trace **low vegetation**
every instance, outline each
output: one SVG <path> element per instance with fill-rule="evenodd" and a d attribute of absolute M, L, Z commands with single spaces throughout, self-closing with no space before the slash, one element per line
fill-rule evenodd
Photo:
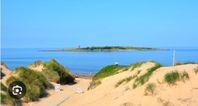
<path fill-rule="evenodd" d="M 180 76 L 178 72 L 177 71 L 173 71 L 168 73 L 165 75 L 165 82 L 167 82 L 169 84 L 176 84 L 174 83 L 180 79 Z"/>
<path fill-rule="evenodd" d="M 116 83 L 115 87 L 117 87 L 121 85 L 122 83 L 126 82 L 127 83 L 133 79 L 135 77 L 130 76 L 128 77 L 123 79 Z"/>
<path fill-rule="evenodd" d="M 43 74 L 39 73 L 41 72 L 34 71 L 28 68 L 22 67 L 18 67 L 20 68 L 16 68 L 13 72 L 13 75 L 15 76 L 10 77 L 6 82 L 7 86 L 8 85 L 13 82 L 16 81 L 22 81 L 26 86 L 26 90 L 27 88 L 26 94 L 23 98 L 24 101 L 27 102 L 32 101 L 36 101 L 41 97 L 46 96 L 47 94 L 46 90 L 52 88 L 53 88 L 53 87 Z"/>
<path fill-rule="evenodd" d="M 141 47 L 131 47 L 117 46 L 105 46 L 103 47 L 89 47 L 79 48 L 81 47 L 77 48 L 64 49 L 61 51 L 65 51 L 80 52 L 104 52 L 119 51 L 134 50 L 161 50 L 156 48 Z"/>
<path fill-rule="evenodd" d="M 0 85 L 1 91 L 5 91 L 6 92 L 7 91 L 7 87 L 2 83 L 0 83 Z"/>
<path fill-rule="evenodd" d="M 135 63 L 129 66 L 133 68 L 131 68 L 132 71 L 137 68 L 138 68 L 144 64 L 145 63 L 147 62 L 139 62 Z"/>
<path fill-rule="evenodd" d="M 51 59 L 53 60 L 47 62 L 37 61 L 33 64 L 31 65 L 36 66 L 42 65 L 44 67 L 42 71 L 41 71 L 42 73 L 49 81 L 58 83 L 63 84 L 67 84 L 74 83 L 75 79 L 71 72 L 69 70 L 59 63 L 54 59 Z"/>
<path fill-rule="evenodd" d="M 59 83 L 62 84 L 74 83 L 75 78 L 74 77 L 69 70 L 64 67 L 64 66 L 59 63 L 54 59 L 53 59 L 50 61 L 45 63 L 45 66 L 47 70 L 53 71 L 58 73 L 59 77 Z"/>
<path fill-rule="evenodd" d="M 184 81 L 189 79 L 189 76 L 187 72 L 185 71 L 181 73 L 180 74 L 181 80 L 183 80 Z"/>
<path fill-rule="evenodd" d="M 115 74 L 119 73 L 120 70 L 125 68 L 127 66 L 117 65 L 111 65 L 107 66 L 103 68 L 97 73 L 93 76 L 93 80 L 96 80 L 101 79 L 106 77 L 111 76 Z"/>
<path fill-rule="evenodd" d="M 96 87 L 101 84 L 101 81 L 100 80 L 102 79 L 116 74 L 119 73 L 120 70 L 126 70 L 127 66 L 117 65 L 110 65 L 108 66 L 107 66 L 103 68 L 93 76 L 92 81 L 90 84 L 89 89 L 92 89 Z"/>
<path fill-rule="evenodd" d="M 146 83 L 149 79 L 153 72 L 157 70 L 157 69 L 161 67 L 162 66 L 158 63 L 155 63 L 155 66 L 152 67 L 148 69 L 146 73 L 136 78 L 134 84 L 133 83 L 133 88 L 135 88 L 139 85 L 142 85 Z"/>
<path fill-rule="evenodd" d="M 2 83 L 0 83 L 1 90 L 0 99 L 0 103 L 4 105 L 15 106 L 21 106 L 21 101 L 20 100 L 16 100 L 11 97 L 10 96 L 7 91 L 8 88 Z"/>
<path fill-rule="evenodd" d="M 14 102 L 16 101 L 7 94 L 9 93 L 1 93 L 0 96 L 0 100 L 1 104 L 6 105 L 7 105 L 11 106 L 9 105 L 14 106 L 20 106 L 21 102 L 17 103 L 18 102 Z"/>
<path fill-rule="evenodd" d="M 189 77 L 188 73 L 184 71 L 185 72 L 180 73 L 176 71 L 171 71 L 173 72 L 170 72 L 166 74 L 165 74 L 164 78 L 165 82 L 166 82 L 170 85 L 175 85 L 177 81 L 181 80 L 184 81 L 188 79 L 189 79 Z"/>
<path fill-rule="evenodd" d="M 177 62 L 176 65 L 180 65 L 191 64 L 198 64 L 195 62 Z"/>
<path fill-rule="evenodd" d="M 57 72 L 46 69 L 44 69 L 41 73 L 51 82 L 58 82 L 56 83 L 60 82 L 60 77 L 58 73 Z"/>
<path fill-rule="evenodd" d="M 195 74 L 198 74 L 198 67 L 194 69 Z"/>
<path fill-rule="evenodd" d="M 149 95 L 149 94 L 153 95 L 155 91 L 156 87 L 156 84 L 154 83 L 148 83 L 146 86 L 145 91 L 145 95 Z"/>
<path fill-rule="evenodd" d="M 92 89 L 96 87 L 101 84 L 101 81 L 99 80 L 93 80 L 90 84 L 88 88 L 88 90 Z"/>

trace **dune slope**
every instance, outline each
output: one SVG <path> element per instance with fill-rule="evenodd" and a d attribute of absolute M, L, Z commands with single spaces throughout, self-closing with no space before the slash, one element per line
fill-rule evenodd
<path fill-rule="evenodd" d="M 190 64 L 182 65 L 167 67 L 161 67 L 153 68 L 157 64 L 153 62 L 147 62 L 138 67 L 134 69 L 132 67 L 127 70 L 111 76 L 101 79 L 101 84 L 95 88 L 87 91 L 83 94 L 79 95 L 75 95 L 71 97 L 61 105 L 64 106 L 121 106 L 198 106 L 198 75 L 197 71 L 198 64 Z M 180 76 L 174 84 L 166 82 L 165 77 L 166 73 L 178 72 Z M 175 78 L 171 77 L 171 82 Z"/>

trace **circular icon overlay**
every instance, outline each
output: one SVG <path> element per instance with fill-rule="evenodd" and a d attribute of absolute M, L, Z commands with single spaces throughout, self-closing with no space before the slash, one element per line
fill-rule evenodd
<path fill-rule="evenodd" d="M 20 81 L 16 81 L 12 82 L 9 86 L 9 87 L 8 91 L 10 96 L 16 99 L 20 99 L 21 98 L 25 95 L 26 91 L 26 87 L 24 83 Z"/>

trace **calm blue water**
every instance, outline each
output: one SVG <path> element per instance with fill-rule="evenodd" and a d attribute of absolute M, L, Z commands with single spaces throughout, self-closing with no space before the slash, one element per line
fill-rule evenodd
<path fill-rule="evenodd" d="M 53 58 L 57 60 L 66 67 L 70 69 L 72 72 L 77 73 L 85 73 L 92 72 L 94 73 L 98 71 L 103 67 L 107 65 L 114 64 L 116 61 L 117 63 L 125 65 L 141 61 L 148 61 L 153 60 L 158 62 L 164 65 L 172 65 L 172 54 L 173 54 L 172 50 L 164 51 L 135 51 L 115 52 L 38 52 L 39 49 L 1 49 L 1 57 L 2 61 L 6 63 L 10 69 L 13 69 L 20 66 L 27 66 L 37 60 L 48 61 Z M 177 50 L 176 51 L 176 60 L 179 62 L 187 62 L 191 61 L 194 62 L 198 62 L 198 49 L 192 50 L 183 50 L 179 49 Z"/>

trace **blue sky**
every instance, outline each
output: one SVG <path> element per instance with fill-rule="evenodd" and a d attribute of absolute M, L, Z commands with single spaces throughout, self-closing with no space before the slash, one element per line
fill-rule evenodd
<path fill-rule="evenodd" d="M 106 45 L 135 46 L 158 47 L 198 47 L 198 41 L 197 43 L 198 35 L 198 0 L 1 0 L 1 28 L 2 48 L 52 48 L 77 47 L 78 45 L 85 46 L 102 46 Z"/>

